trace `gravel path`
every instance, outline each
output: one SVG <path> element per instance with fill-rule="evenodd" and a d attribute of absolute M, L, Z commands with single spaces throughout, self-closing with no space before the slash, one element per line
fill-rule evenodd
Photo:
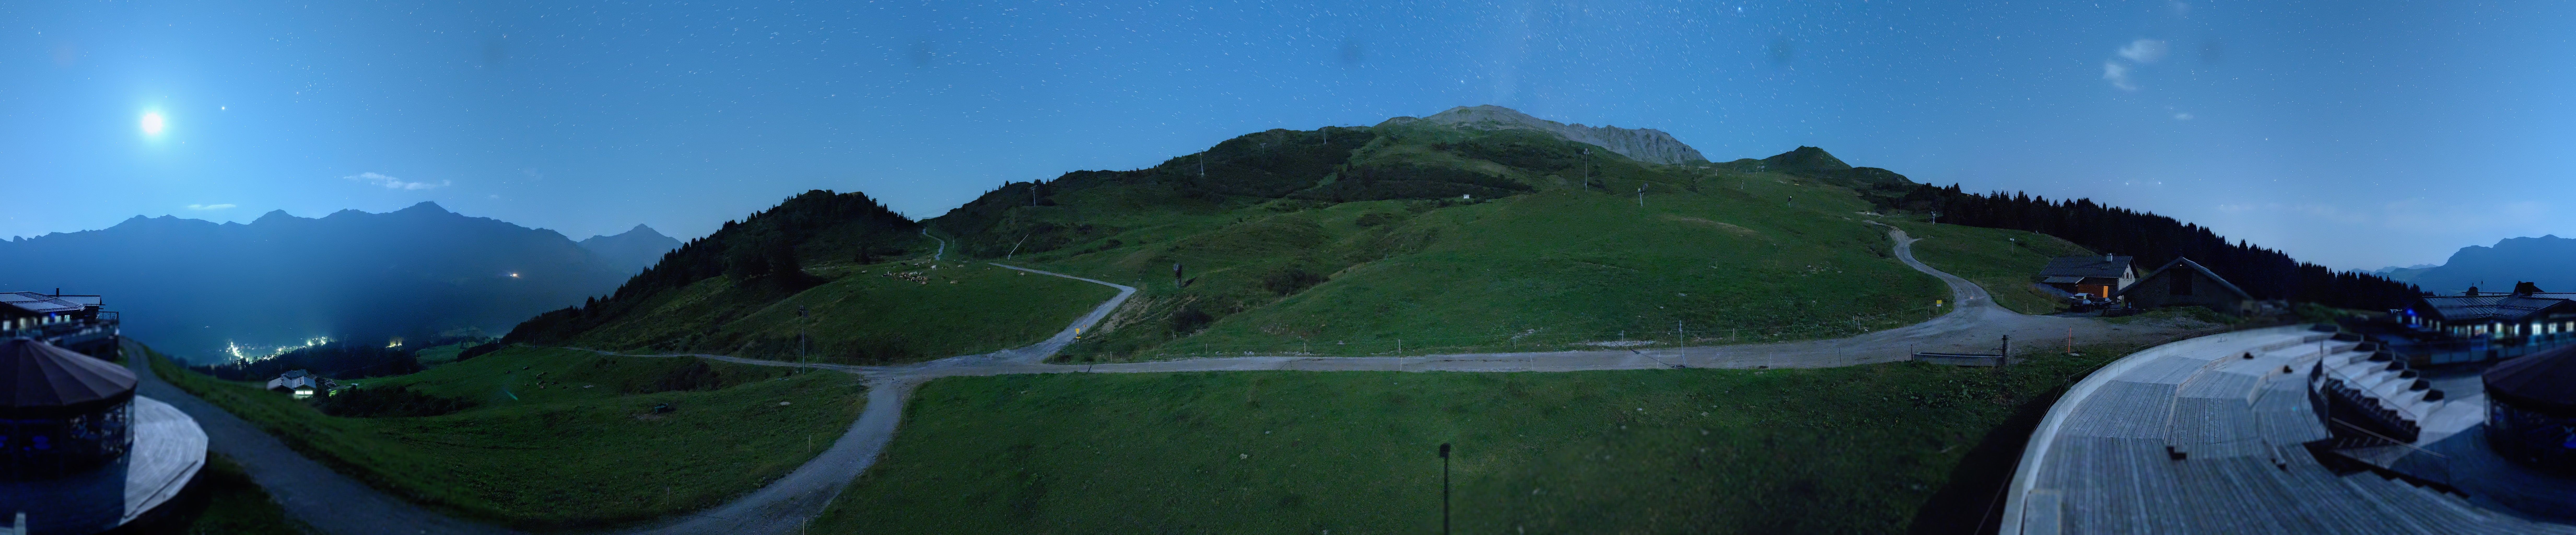
<path fill-rule="evenodd" d="M 1848 338 L 1781 343 L 1630 350 L 1450 354 L 1400 357 L 1253 356 L 1089 365 L 1042 363 L 1073 340 L 1076 331 L 1095 325 L 1135 293 L 1134 287 L 1074 276 L 994 263 L 1000 267 L 1097 283 L 1119 289 L 1119 293 L 1049 339 L 1030 346 L 898 366 L 807 364 L 703 354 L 620 355 L 638 357 L 696 357 L 744 364 L 829 369 L 864 375 L 871 389 L 865 411 L 830 448 L 785 477 L 725 505 L 619 533 L 654 534 L 794 534 L 872 464 L 892 439 L 911 391 L 922 382 L 939 377 L 1039 373 L 1120 373 L 1253 370 L 1535 372 L 1669 368 L 1816 368 L 1900 361 L 1919 351 L 1990 351 L 2008 333 L 2028 349 L 2041 350 L 2072 339 L 2077 344 L 2148 341 L 2184 333 L 2185 326 L 2154 324 L 2113 325 L 2099 320 L 2022 315 L 1996 305 L 1982 287 L 1919 262 L 1911 253 L 1912 239 L 1900 230 L 1890 230 L 1897 257 L 1912 268 L 1939 278 L 1950 286 L 1956 305 L 1950 312 L 1922 323 Z M 146 391 L 198 417 L 223 453 L 242 462 L 262 485 L 289 503 L 288 512 L 332 533 L 507 533 L 497 528 L 446 518 L 392 498 L 302 458 L 255 427 L 164 384 L 165 393 Z"/>
<path fill-rule="evenodd" d="M 1890 231 L 1897 257 L 1912 268 L 1939 278 L 1949 285 L 1957 305 L 1950 312 L 1920 324 L 1840 339 L 1763 344 L 1635 350 L 1452 354 L 1402 357 L 1251 356 L 1090 365 L 1042 363 L 1072 340 L 1075 330 L 1095 324 L 1134 293 L 1132 287 L 1068 275 L 998 264 L 1006 268 L 1077 279 L 1118 288 L 1120 293 L 1045 342 L 1028 347 L 899 366 L 861 366 L 795 363 L 702 354 L 688 356 L 752 365 L 804 366 L 856 373 L 869 377 L 872 389 L 868 409 L 832 449 L 778 483 L 699 518 L 644 532 L 649 533 L 792 533 L 868 467 L 892 440 L 910 392 L 922 382 L 939 377 L 1042 373 L 1124 373 L 1280 370 L 1323 371 L 1387 371 L 1544 372 L 1699 367 L 1722 368 L 1832 367 L 1907 360 L 1916 351 L 1984 351 L 1993 349 L 2005 333 L 2037 344 L 2024 347 L 2039 351 L 2072 337 L 2077 344 L 2150 341 L 2186 332 L 2183 327 L 2157 324 L 2114 325 L 2096 319 L 2022 315 L 1996 305 L 1982 287 L 1919 262 L 1911 255 L 1912 239 L 1899 229 Z"/>

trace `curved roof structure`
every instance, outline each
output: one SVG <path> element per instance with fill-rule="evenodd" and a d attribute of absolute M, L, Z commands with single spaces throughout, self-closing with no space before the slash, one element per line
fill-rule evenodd
<path fill-rule="evenodd" d="M 2334 436 L 2308 397 L 2312 369 L 2371 355 L 2359 342 L 2335 340 L 2328 334 L 2293 326 L 2217 334 L 2157 346 L 2114 361 L 2066 390 L 2034 432 L 2008 490 L 2000 534 L 2161 533 L 2543 534 L 2576 535 L 2576 526 L 2530 519 L 2462 497 L 2369 472 L 2340 473 L 2322 463 L 2305 445 Z M 2443 404 L 2428 421 L 2462 423 L 2478 420 L 2475 404 Z M 2427 423 L 2427 432 L 2460 430 Z"/>
<path fill-rule="evenodd" d="M 28 338 L 0 339 L 0 389 L 0 416 L 39 416 L 80 413 L 96 407 L 123 402 L 132 399 L 138 377 L 131 371 L 108 362 Z"/>
<path fill-rule="evenodd" d="M 2503 362 L 2484 372 L 2482 378 L 2489 397 L 2508 401 L 2521 408 L 2566 416 L 2576 416 L 2576 345 L 2557 348 Z"/>

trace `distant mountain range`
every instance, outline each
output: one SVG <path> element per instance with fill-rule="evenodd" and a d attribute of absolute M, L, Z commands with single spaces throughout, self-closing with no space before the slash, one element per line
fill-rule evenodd
<path fill-rule="evenodd" d="M 657 263 L 664 254 L 681 247 L 682 243 L 676 239 L 663 235 L 643 224 L 639 224 L 623 233 L 615 235 L 598 235 L 579 241 L 577 245 L 598 255 L 611 267 L 630 273 L 640 271 Z"/>
<path fill-rule="evenodd" d="M 2457 250 L 2444 264 L 2383 268 L 2374 272 L 2396 280 L 2416 284 L 2424 290 L 2440 294 L 2456 294 L 2474 286 L 2486 292 L 2508 291 L 2518 282 L 2533 282 L 2545 291 L 2576 291 L 2576 271 L 2570 271 L 2567 266 L 2576 266 L 2576 239 L 2545 235 L 2541 237 L 2520 237 L 2503 239 L 2492 246 L 2470 246 Z"/>
<path fill-rule="evenodd" d="M 108 309 L 123 313 L 125 333 L 196 362 L 212 361 L 234 344 L 256 348 L 291 345 L 312 337 L 371 342 L 480 330 L 497 333 L 530 316 L 607 293 L 681 243 L 641 225 L 624 233 L 576 242 L 556 232 L 450 212 L 427 202 L 384 214 L 345 210 L 319 218 L 302 218 L 275 210 L 247 224 L 164 217 L 135 217 L 109 228 L 0 242 L 0 288 L 102 295 Z"/>

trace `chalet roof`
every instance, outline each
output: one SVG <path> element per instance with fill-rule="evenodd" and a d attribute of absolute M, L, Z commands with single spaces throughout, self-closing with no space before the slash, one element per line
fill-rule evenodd
<path fill-rule="evenodd" d="M 65 313 L 81 311 L 86 305 L 92 305 L 96 303 L 84 303 L 82 298 L 93 298 L 97 296 L 59 296 L 38 292 L 8 292 L 0 294 L 0 305 L 12 306 L 30 314 Z"/>
<path fill-rule="evenodd" d="M 56 414 L 74 414 L 132 399 L 138 377 L 131 371 L 111 363 L 28 338 L 12 338 L 0 341 L 0 390 L 0 415 L 25 416 L 44 416 Z"/>
<path fill-rule="evenodd" d="M 2127 275 L 2135 257 L 2123 256 L 2070 256 L 2052 258 L 2039 274 L 2044 277 L 2070 276 L 2075 277 L 2121 277 Z"/>
<path fill-rule="evenodd" d="M 2043 278 L 2042 282 L 2050 284 L 2075 284 L 2083 282 L 2088 277 L 2076 276 L 2048 276 Z"/>
<path fill-rule="evenodd" d="M 2140 279 L 2137 283 L 2121 290 L 2118 295 L 2122 295 L 2149 286 L 2149 281 L 2160 276 L 2177 275 L 2187 272 L 2196 272 L 2218 283 L 2221 289 L 2238 296 L 2242 299 L 2253 299 L 2251 295 L 2227 280 L 2195 262 L 2183 257 L 2178 257 Z"/>
<path fill-rule="evenodd" d="M 2487 392 L 2491 398 L 2505 400 L 2523 408 L 2576 417 L 2576 346 L 2563 346 L 2553 349 L 2505 361 L 2490 368 L 2481 375 Z"/>
<path fill-rule="evenodd" d="M 2473 296 L 2421 296 L 2422 309 L 2428 309 L 2436 319 L 2449 322 L 2468 322 L 2487 321 L 2520 322 L 2539 314 L 2551 311 L 2576 311 L 2576 307 L 2567 299 L 2505 294 Z"/>

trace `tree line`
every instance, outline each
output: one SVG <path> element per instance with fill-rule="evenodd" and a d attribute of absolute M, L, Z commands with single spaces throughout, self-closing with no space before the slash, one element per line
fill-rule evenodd
<path fill-rule="evenodd" d="M 2366 273 L 2333 270 L 2324 266 L 2296 261 L 2285 253 L 2239 241 L 2231 242 L 2208 229 L 2156 214 L 2103 205 L 2088 199 L 2052 200 L 2019 192 L 1964 193 L 1957 184 L 1945 188 L 1923 183 L 1890 204 L 1913 211 L 1939 213 L 1937 222 L 1982 227 L 2031 231 L 2054 236 L 2097 251 L 2132 256 L 2141 271 L 2156 269 L 2178 257 L 2190 258 L 2259 299 L 2280 299 L 2313 303 L 2342 308 L 2381 310 L 2401 307 L 2422 292 L 2414 286 Z"/>
<path fill-rule="evenodd" d="M 657 264 L 636 275 L 605 298 L 589 298 L 581 305 L 545 312 L 516 326 L 500 343 L 558 344 L 641 305 L 653 296 L 721 276 L 738 285 L 750 285 L 789 295 L 825 281 L 802 270 L 809 259 L 828 258 L 868 264 L 883 256 L 910 250 L 926 239 L 919 235 L 921 226 L 862 193 L 811 190 L 738 221 L 726 221 L 719 230 L 665 254 Z"/>

